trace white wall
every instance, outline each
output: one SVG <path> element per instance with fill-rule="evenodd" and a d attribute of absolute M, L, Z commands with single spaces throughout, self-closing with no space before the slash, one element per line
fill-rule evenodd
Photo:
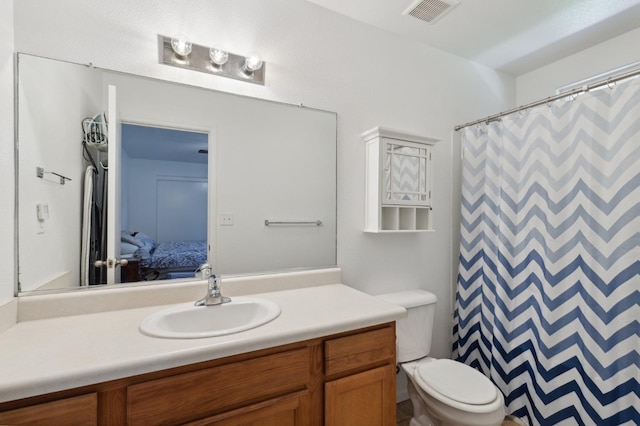
<path fill-rule="evenodd" d="M 0 299 L 0 305 L 12 298 L 15 274 L 14 263 L 14 187 L 15 183 L 14 172 L 14 125 L 13 102 L 13 60 L 14 38 L 13 1 L 0 1 L 0 180 L 2 184 L 0 210 L 0 254 L 5 261 L 0 263 Z"/>
<path fill-rule="evenodd" d="M 82 154 L 82 119 L 94 115 L 102 109 L 101 75 L 84 68 L 70 66 L 66 63 L 49 61 L 41 58 L 22 55 L 19 60 L 20 78 L 19 90 L 20 116 L 19 128 L 20 144 L 19 170 L 20 240 L 19 253 L 21 290 L 27 291 L 36 289 L 62 277 L 67 281 L 63 287 L 70 287 L 79 282 L 81 202 L 83 196 L 84 164 Z M 49 218 L 41 222 L 42 232 L 37 231 L 38 223 L 36 212 L 36 204 L 47 204 L 49 212 Z M 72 179 L 61 186 L 59 177 L 46 172 L 54 172 Z M 36 175 L 37 166 L 45 169 L 44 177 L 39 179 Z M 64 247 L 60 247 L 60 241 L 69 241 Z"/>
<path fill-rule="evenodd" d="M 517 82 L 517 103 L 520 105 L 532 102 L 555 94 L 556 89 L 609 71 L 633 63 L 640 61 L 640 56 L 638 48 L 640 44 L 640 28 L 638 28 L 602 43 L 596 45 L 543 67 L 518 77 Z"/>
<path fill-rule="evenodd" d="M 15 44 L 17 50 L 85 63 L 90 61 L 98 66 L 268 99 L 303 104 L 338 112 L 338 263 L 343 269 L 343 280 L 347 284 L 372 294 L 415 287 L 431 290 L 440 297 L 433 348 L 434 356 L 448 356 L 450 352 L 450 290 L 452 283 L 452 227 L 458 233 L 458 224 L 452 225 L 452 180 L 455 172 L 450 142 L 450 131 L 454 125 L 512 107 L 515 103 L 515 84 L 513 78 L 423 45 L 413 43 L 299 0 L 195 0 L 187 2 L 170 2 L 154 0 L 129 1 L 15 0 L 16 27 Z M 370 235 L 362 232 L 364 211 L 364 145 L 359 134 L 378 125 L 442 139 L 435 149 L 434 233 L 422 235 Z M 266 86 L 262 87 L 158 64 L 157 34 L 170 34 L 187 33 L 199 44 L 220 44 L 237 53 L 260 52 L 267 64 Z M 12 248 L 6 246 L 1 254 L 11 259 Z M 11 282 L 2 283 L 3 293 L 10 293 Z M 9 218 L 4 218 L 3 226 L 10 229 Z"/>
<path fill-rule="evenodd" d="M 123 166 L 122 193 L 127 195 L 126 203 L 127 207 L 122 222 L 127 228 L 123 225 L 122 230 L 142 232 L 159 241 L 157 222 L 157 181 L 159 177 L 191 178 L 204 179 L 206 184 L 207 174 L 207 164 L 202 164 L 129 158 Z M 206 224 L 207 207 L 205 202 L 204 208 L 198 211 L 189 206 L 183 206 L 193 218 L 192 226 L 204 221 L 205 225 L 200 237 L 193 239 L 205 241 L 207 237 Z M 123 196 L 123 207 L 126 201 Z M 180 240 L 188 240 L 187 237 Z"/>

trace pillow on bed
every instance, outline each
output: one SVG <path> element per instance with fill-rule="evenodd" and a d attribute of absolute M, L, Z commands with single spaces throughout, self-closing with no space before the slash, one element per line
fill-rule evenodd
<path fill-rule="evenodd" d="M 144 259 L 149 258 L 157 246 L 157 242 L 150 237 L 146 235 L 138 232 L 135 236 L 137 240 L 141 243 L 141 246 L 135 251 L 134 255 L 139 258 Z"/>
<path fill-rule="evenodd" d="M 121 241 L 121 247 L 120 251 L 122 255 L 130 255 L 136 252 L 139 248 L 137 245 L 126 242 Z"/>
<path fill-rule="evenodd" d="M 137 247 L 141 247 L 143 246 L 143 242 L 135 237 L 134 234 L 131 233 L 127 231 L 122 231 L 121 234 L 121 241 L 122 243 L 126 243 L 134 245 Z"/>
<path fill-rule="evenodd" d="M 153 250 L 157 246 L 157 242 L 149 236 L 141 232 L 135 232 L 121 231 L 121 241 L 124 242 L 135 245 L 139 248 L 149 251 Z"/>
<path fill-rule="evenodd" d="M 140 242 L 139 247 L 142 247 L 150 245 L 154 248 L 157 244 L 157 243 L 154 239 L 144 233 L 138 232 L 134 234 L 134 238 Z"/>

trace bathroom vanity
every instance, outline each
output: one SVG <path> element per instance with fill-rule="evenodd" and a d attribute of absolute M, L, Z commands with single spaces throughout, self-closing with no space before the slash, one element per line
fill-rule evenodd
<path fill-rule="evenodd" d="M 312 425 L 327 425 L 350 424 L 349 416 L 367 420 L 365 424 L 392 425 L 395 421 L 395 334 L 392 322 L 383 325 L 195 364 L 78 388 L 1 405 L 0 424 L 25 424 L 35 422 L 46 424 L 63 424 L 146 425 L 150 424 L 237 425 L 247 424 Z"/>
<path fill-rule="evenodd" d="M 0 336 L 0 366 L 0 423 L 83 424 L 112 425 L 120 424 L 263 425 L 327 425 L 348 424 L 395 425 L 395 320 L 405 316 L 405 310 L 340 284 L 326 284 L 255 294 L 278 303 L 283 311 L 278 318 L 258 328 L 235 334 L 203 339 L 163 339 L 146 336 L 138 331 L 140 320 L 164 306 L 142 307 L 20 322 Z M 45 337 L 55 329 L 57 338 Z"/>

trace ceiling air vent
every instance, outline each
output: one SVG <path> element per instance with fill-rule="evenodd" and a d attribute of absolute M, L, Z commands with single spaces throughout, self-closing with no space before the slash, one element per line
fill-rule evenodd
<path fill-rule="evenodd" d="M 458 5 L 460 3 L 455 0 L 418 0 L 411 5 L 408 9 L 403 12 L 404 15 L 409 15 L 431 24 L 438 20 Z"/>

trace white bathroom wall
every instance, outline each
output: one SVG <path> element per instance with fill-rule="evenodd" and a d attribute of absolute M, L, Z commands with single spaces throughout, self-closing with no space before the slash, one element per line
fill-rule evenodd
<path fill-rule="evenodd" d="M 0 205 L 0 254 L 4 260 L 0 265 L 0 305 L 12 298 L 14 282 L 14 199 L 14 125 L 13 102 L 13 56 L 14 44 L 13 1 L 0 1 L 0 182 L 2 182 L 0 193 L 2 198 Z"/>
<path fill-rule="evenodd" d="M 84 170 L 81 147 L 83 138 L 81 123 L 84 118 L 93 116 L 101 110 L 101 75 L 85 68 L 71 67 L 66 63 L 49 61 L 36 57 L 22 55 L 19 59 L 20 78 L 19 91 L 19 136 L 22 143 L 19 147 L 19 223 L 20 243 L 19 250 L 21 291 L 29 291 L 58 281 L 58 287 L 71 287 L 79 282 L 80 235 L 81 210 Z M 37 220 L 36 207 L 38 203 L 47 206 L 49 217 L 42 221 Z M 61 185 L 59 177 L 48 172 L 58 173 L 71 179 Z M 46 169 L 43 178 L 36 177 L 37 166 Z M 61 249 L 60 241 L 76 242 Z"/>
<path fill-rule="evenodd" d="M 640 55 L 638 47 L 640 43 L 640 28 L 626 33 L 602 43 L 593 46 L 580 52 L 518 77 L 517 82 L 517 103 L 520 105 L 532 102 L 555 94 L 558 88 L 640 61 Z"/>
<path fill-rule="evenodd" d="M 450 144 L 450 131 L 453 126 L 515 105 L 515 80 L 490 69 L 420 44 L 414 43 L 299 0 L 194 0 L 187 2 L 170 2 L 155 0 L 126 1 L 20 0 L 14 3 L 16 19 L 15 49 L 77 62 L 92 62 L 98 66 L 262 98 L 306 105 L 338 112 L 338 208 L 338 263 L 343 269 L 343 282 L 372 294 L 417 287 L 433 291 L 440 299 L 432 352 L 436 356 L 448 356 L 450 352 L 451 285 L 453 281 L 452 233 L 458 233 L 458 223 L 452 224 L 453 179 L 458 174 Z M 435 149 L 434 233 L 415 235 L 375 235 L 363 233 L 364 199 L 364 145 L 359 134 L 375 126 L 383 126 L 442 139 Z M 157 34 L 188 33 L 194 42 L 207 45 L 223 45 L 235 53 L 259 52 L 267 62 L 265 86 L 257 86 L 158 64 Z M 11 247 L 3 247 L 4 258 L 11 258 Z M 3 293 L 9 293 L 12 283 L 2 283 Z M 2 226 L 11 229 L 9 216 L 3 218 Z"/>

